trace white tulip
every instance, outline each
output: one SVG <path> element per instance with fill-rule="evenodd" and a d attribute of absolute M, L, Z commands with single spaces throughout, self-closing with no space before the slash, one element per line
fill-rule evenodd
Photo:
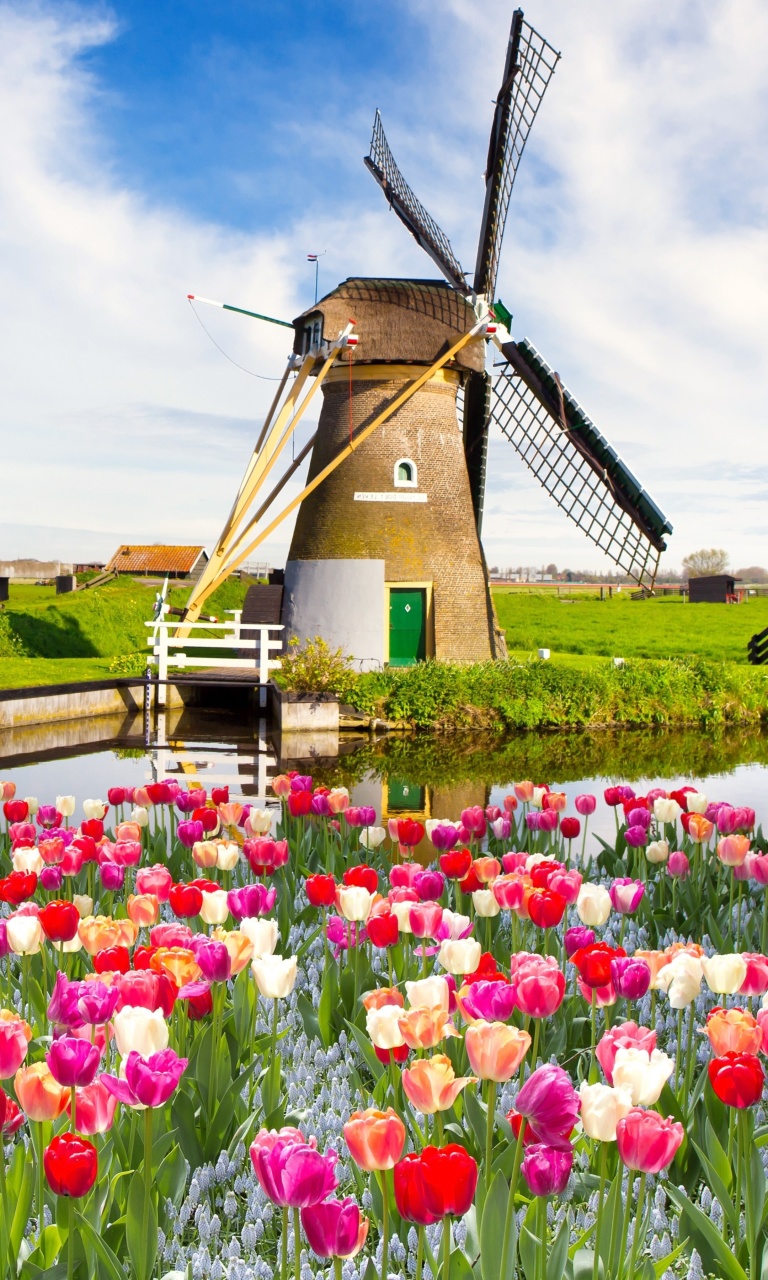
<path fill-rule="evenodd" d="M 450 988 L 446 979 L 440 975 L 434 975 L 423 979 L 405 982 L 407 1002 L 411 1008 L 437 1008 L 447 1013 L 449 1009 L 450 995 Z"/>
<path fill-rule="evenodd" d="M 360 829 L 359 836 L 359 841 L 362 846 L 368 850 L 378 848 L 386 838 L 387 833 L 385 828 L 378 826 L 372 826 Z"/>
<path fill-rule="evenodd" d="M 131 821 L 141 827 L 147 827 L 149 823 L 149 816 L 147 808 L 142 806 L 133 806 L 131 813 Z"/>
<path fill-rule="evenodd" d="M 437 958 L 439 964 L 450 973 L 457 975 L 463 975 L 475 972 L 480 962 L 482 951 L 480 943 L 473 939 L 467 938 L 460 940 L 445 940 L 441 943 Z"/>
<path fill-rule="evenodd" d="M 29 810 L 29 814 L 30 818 L 36 815 L 40 807 L 38 798 L 33 796 L 29 796 L 24 798 Z"/>
<path fill-rule="evenodd" d="M 580 1086 L 579 1091 L 581 1102 L 580 1118 L 584 1131 L 590 1138 L 604 1142 L 615 1142 L 617 1124 L 629 1111 L 633 1106 L 632 1091 L 625 1087 L 620 1088 L 598 1083 L 591 1085 L 584 1081 Z"/>
<path fill-rule="evenodd" d="M 534 787 L 531 798 L 531 804 L 533 808 L 540 809 L 542 808 L 544 794 L 547 794 L 546 788 L 540 787 Z"/>
<path fill-rule="evenodd" d="M 199 913 L 200 917 L 207 925 L 221 925 L 226 921 L 229 915 L 228 895 L 225 890 L 221 889 L 210 892 L 204 892 L 202 896 L 203 902 Z"/>
<path fill-rule="evenodd" d="M 580 888 L 576 904 L 576 908 L 579 918 L 584 925 L 590 927 L 602 927 L 608 919 L 613 909 L 609 892 L 605 887 L 591 883 L 584 883 Z"/>
<path fill-rule="evenodd" d="M 658 986 L 667 993 L 671 1008 L 678 1009 L 687 1007 L 700 993 L 703 972 L 701 959 L 681 951 L 666 965 L 660 971 L 658 977 Z"/>
<path fill-rule="evenodd" d="M 32 872 L 39 875 L 44 865 L 45 865 L 37 847 L 27 848 L 22 847 L 15 850 L 12 855 L 12 862 L 14 871 L 24 872 L 28 873 Z"/>
<path fill-rule="evenodd" d="M 293 990 L 297 977 L 297 956 L 285 958 L 276 954 L 254 958 L 250 964 L 259 992 L 263 997 L 276 999 L 287 997 Z"/>
<path fill-rule="evenodd" d="M 239 847 L 236 843 L 228 842 L 221 842 L 216 845 L 217 850 L 216 865 L 219 870 L 226 871 L 230 871 L 234 869 L 240 860 L 240 851 Z"/>
<path fill-rule="evenodd" d="M 272 823 L 272 815 L 269 811 L 256 808 L 251 808 L 246 819 L 246 826 L 256 835 L 265 835 L 271 831 Z"/>
<path fill-rule="evenodd" d="M 108 807 L 101 799 L 88 799 L 83 802 L 83 812 L 87 820 L 103 820 Z"/>
<path fill-rule="evenodd" d="M 440 931 L 447 929 L 449 938 L 456 940 L 467 935 L 471 928 L 471 921 L 469 917 L 445 908 L 441 920 L 440 927 Z"/>
<path fill-rule="evenodd" d="M 82 941 L 77 932 L 71 940 L 60 943 L 51 941 L 50 944 L 57 952 L 66 954 L 70 953 L 74 953 L 82 949 Z"/>
<path fill-rule="evenodd" d="M 725 953 L 702 959 L 701 963 L 704 977 L 711 991 L 717 994 L 728 995 L 736 994 L 740 989 L 746 977 L 747 965 L 742 955 L 735 953 Z"/>
<path fill-rule="evenodd" d="M 690 792 L 686 794 L 686 803 L 688 812 L 695 812 L 701 814 L 705 814 L 708 804 L 707 796 L 704 793 Z"/>
<path fill-rule="evenodd" d="M 16 955 L 30 955 L 39 952 L 43 934 L 41 925 L 36 915 L 12 915 L 7 920 L 7 941 L 10 948 Z"/>
<path fill-rule="evenodd" d="M 63 817 L 71 817 L 75 811 L 76 801 L 74 796 L 69 795 L 65 796 L 57 796 L 55 806 L 57 812 L 61 813 Z"/>
<path fill-rule="evenodd" d="M 112 1021 L 114 1036 L 120 1056 L 125 1057 L 132 1051 L 138 1052 L 142 1057 L 146 1058 L 167 1048 L 169 1041 L 169 1033 L 168 1026 L 161 1010 L 151 1010 L 138 1006 L 125 1006 L 115 1014 Z"/>
<path fill-rule="evenodd" d="M 373 905 L 374 897 L 364 886 L 342 886 L 337 889 L 337 905 L 345 919 L 351 922 L 366 922 L 369 916 Z"/>
<path fill-rule="evenodd" d="M 632 1106 L 652 1106 L 658 1101 L 664 1085 L 670 1078 L 674 1069 L 674 1060 L 666 1054 L 655 1049 L 650 1053 L 640 1048 L 619 1047 L 616 1052 L 613 1070 L 614 1087 L 627 1089 L 632 1093 Z"/>
<path fill-rule="evenodd" d="M 645 849 L 645 856 L 647 861 L 652 864 L 657 865 L 666 863 L 669 857 L 670 850 L 668 841 L 664 840 L 649 842 Z"/>
<path fill-rule="evenodd" d="M 410 901 L 401 901 L 391 903 L 392 913 L 397 917 L 399 932 L 405 934 L 412 934 L 412 930 L 410 922 L 410 911 L 416 904 Z"/>
<path fill-rule="evenodd" d="M 238 926 L 240 931 L 252 942 L 254 958 L 256 958 L 274 954 L 278 939 L 278 929 L 277 922 L 272 919 L 252 917 L 243 919 Z"/>
<path fill-rule="evenodd" d="M 476 915 L 482 918 L 489 918 L 497 916 L 500 912 L 501 908 L 492 890 L 488 889 L 474 890 L 472 896 L 474 908 Z"/>
<path fill-rule="evenodd" d="M 657 797 L 654 803 L 654 815 L 658 823 L 675 823 L 681 815 L 682 811 L 680 806 L 676 800 L 664 797 Z"/>
<path fill-rule="evenodd" d="M 378 1009 L 373 1008 L 368 1010 L 366 1016 L 366 1025 L 368 1034 L 374 1046 L 382 1050 L 388 1050 L 400 1047 L 405 1043 L 399 1024 L 403 1011 L 399 1005 L 385 1005 Z"/>
<path fill-rule="evenodd" d="M 81 919 L 92 915 L 93 911 L 94 903 L 92 898 L 85 894 L 75 894 L 73 897 L 73 902 L 77 909 Z"/>

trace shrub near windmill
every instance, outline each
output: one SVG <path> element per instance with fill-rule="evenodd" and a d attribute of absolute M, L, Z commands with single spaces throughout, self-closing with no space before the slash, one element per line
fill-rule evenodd
<path fill-rule="evenodd" d="M 443 274 L 444 280 L 349 278 L 294 321 L 294 349 L 226 526 L 187 608 L 186 619 L 195 620 L 209 592 L 250 555 L 296 506 L 299 511 L 286 567 L 282 619 L 289 634 L 302 640 L 317 634 L 353 653 L 361 666 L 406 665 L 427 657 L 468 661 L 504 656 L 503 636 L 495 622 L 481 540 L 488 434 L 494 420 L 556 503 L 597 546 L 643 587 L 651 589 L 670 524 L 533 346 L 509 338 L 510 312 L 493 300 L 509 200 L 523 148 L 560 55 L 514 11 L 501 88 L 497 96 L 486 170 L 486 190 L 475 268 L 470 282 L 445 236 L 405 182 L 394 161 L 377 111 L 367 165 L 396 213 Z M 320 386 L 324 394 L 317 431 L 251 516 L 253 506 L 279 456 Z M 308 479 L 301 493 L 265 524 L 262 518 L 311 450 Z M 487 346 L 496 359 L 495 376 L 487 368 Z"/>

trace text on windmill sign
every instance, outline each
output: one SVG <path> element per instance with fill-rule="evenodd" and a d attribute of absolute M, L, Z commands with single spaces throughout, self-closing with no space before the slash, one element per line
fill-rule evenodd
<path fill-rule="evenodd" d="M 377 502 L 398 502 L 423 503 L 427 501 L 427 494 L 418 492 L 396 491 L 388 491 L 384 492 L 354 492 L 354 501 Z"/>

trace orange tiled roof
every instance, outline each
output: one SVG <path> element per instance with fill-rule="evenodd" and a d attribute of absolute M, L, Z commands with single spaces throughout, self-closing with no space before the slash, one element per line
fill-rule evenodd
<path fill-rule="evenodd" d="M 119 547 L 107 566 L 107 570 L 114 570 L 118 572 L 150 572 L 168 574 L 190 572 L 205 549 L 201 546 L 135 545 L 124 544 Z"/>

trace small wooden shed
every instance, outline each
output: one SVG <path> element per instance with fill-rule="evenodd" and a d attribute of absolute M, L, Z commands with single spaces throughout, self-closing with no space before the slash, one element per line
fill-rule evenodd
<path fill-rule="evenodd" d="M 691 578 L 688 585 L 689 599 L 691 603 L 707 602 L 712 603 L 741 603 L 744 597 L 744 592 L 738 589 L 736 584 L 742 580 L 728 574 L 713 575 Z"/>

